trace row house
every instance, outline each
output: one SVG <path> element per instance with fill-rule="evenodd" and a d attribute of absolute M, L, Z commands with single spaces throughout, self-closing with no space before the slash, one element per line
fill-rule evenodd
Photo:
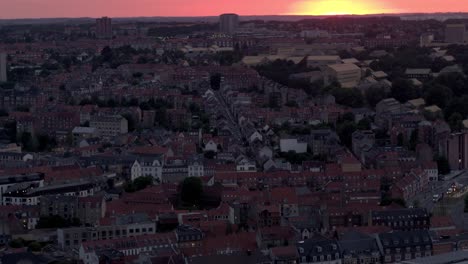
<path fill-rule="evenodd" d="M 146 219 L 137 221 L 136 220 L 119 223 L 105 224 L 97 225 L 93 227 L 77 227 L 61 228 L 57 229 L 57 241 L 59 248 L 63 249 L 72 248 L 78 248 L 87 242 L 104 240 L 121 239 L 142 236 L 156 234 L 156 224 L 153 222 Z"/>
<path fill-rule="evenodd" d="M 382 247 L 383 259 L 383 263 L 393 263 L 410 260 L 416 258 L 427 257 L 432 255 L 432 241 L 429 232 L 426 230 L 414 230 L 410 231 L 395 231 L 387 233 L 383 233 L 378 235 Z"/>
<path fill-rule="evenodd" d="M 402 230 L 429 229 L 430 225 L 430 215 L 425 208 L 411 208 L 407 209 L 397 209 L 385 210 L 373 211 L 370 213 L 369 224 L 371 226 L 387 226 L 395 230 Z"/>
<path fill-rule="evenodd" d="M 122 253 L 126 256 L 135 256 L 155 250 L 166 249 L 171 249 L 175 251 L 177 248 L 177 241 L 174 233 L 169 233 L 167 234 L 156 234 L 130 238 L 124 238 L 105 240 L 88 241 L 81 244 L 79 248 L 79 259 L 85 264 L 100 263 L 97 255 L 97 251 L 106 248 L 114 249 Z"/>
<path fill-rule="evenodd" d="M 22 92 L 24 91 L 10 90 L 2 90 L 0 93 L 0 108 L 5 109 L 11 111 L 19 107 L 26 107 L 33 111 L 36 109 L 39 109 L 46 104 L 47 100 L 47 96 L 39 92 L 34 90 L 28 91 Z"/>

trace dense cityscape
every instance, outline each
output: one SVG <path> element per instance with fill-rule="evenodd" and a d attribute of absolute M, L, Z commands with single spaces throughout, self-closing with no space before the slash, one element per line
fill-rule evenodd
<path fill-rule="evenodd" d="M 0 21 L 0 263 L 109 264 L 209 264 L 213 263 L 274 264 L 317 263 L 336 264 L 404 263 L 467 263 L 468 257 L 468 20 L 453 15 L 369 16 L 339 16 L 292 19 L 243 17 L 236 14 L 223 14 L 211 20 L 166 20 L 102 18 L 9 23 Z"/>

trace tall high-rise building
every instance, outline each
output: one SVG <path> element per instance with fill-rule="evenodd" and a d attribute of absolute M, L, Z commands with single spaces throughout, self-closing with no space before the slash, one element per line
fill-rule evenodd
<path fill-rule="evenodd" d="M 6 82 L 7 80 L 7 54 L 5 53 L 0 53 L 0 82 Z"/>
<path fill-rule="evenodd" d="M 442 149 L 442 155 L 446 157 L 452 170 L 463 170 L 468 169 L 468 132 L 460 132 L 458 133 L 453 133 L 449 136 L 445 145 L 445 149 Z"/>
<path fill-rule="evenodd" d="M 113 34 L 112 31 L 112 22 L 111 18 L 105 17 L 100 18 L 96 19 L 96 36 L 99 38 L 111 38 Z"/>
<path fill-rule="evenodd" d="M 239 25 L 239 16 L 236 14 L 224 14 L 220 15 L 219 24 L 220 22 L 220 32 L 222 33 L 229 34 L 231 35 L 235 33 Z"/>
<path fill-rule="evenodd" d="M 448 43 L 464 43 L 466 39 L 466 28 L 465 24 L 448 24 L 446 25 L 445 36 L 445 41 Z"/>

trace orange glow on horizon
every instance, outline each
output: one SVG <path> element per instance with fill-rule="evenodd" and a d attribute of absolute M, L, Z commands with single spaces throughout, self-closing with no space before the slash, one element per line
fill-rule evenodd
<path fill-rule="evenodd" d="M 398 12 L 398 10 L 393 9 L 390 5 L 385 5 L 381 2 L 370 0 L 320 0 L 314 1 L 311 0 L 307 1 L 301 1 L 293 4 L 291 10 L 290 14 L 299 15 L 364 15 L 368 14 L 391 13 Z"/>

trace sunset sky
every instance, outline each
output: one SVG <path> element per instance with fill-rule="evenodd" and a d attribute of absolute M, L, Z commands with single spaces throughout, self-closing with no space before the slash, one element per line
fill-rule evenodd
<path fill-rule="evenodd" d="M 98 17 L 102 16 L 121 17 L 146 16 L 211 16 L 226 12 L 233 12 L 243 15 L 265 15 L 298 14 L 323 15 L 338 14 L 355 14 L 428 12 L 468 12 L 468 0 L 334 0 L 0 0 L 0 18 L 28 18 L 51 17 Z"/>

